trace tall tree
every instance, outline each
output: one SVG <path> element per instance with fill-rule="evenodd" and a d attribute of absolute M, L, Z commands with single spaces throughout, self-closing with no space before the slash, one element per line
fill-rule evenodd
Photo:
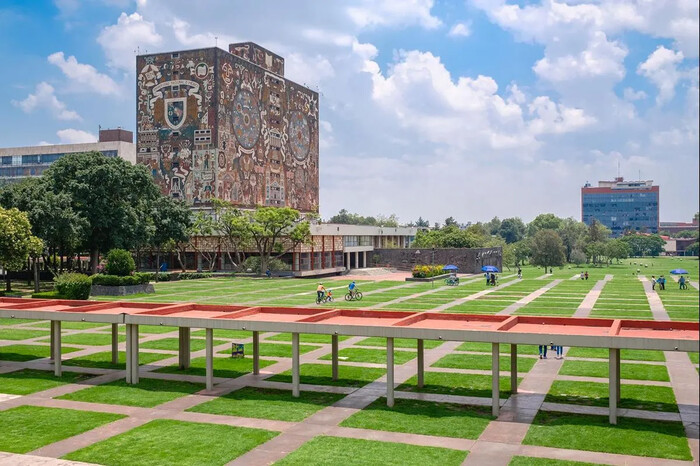
<path fill-rule="evenodd" d="M 428 220 L 425 220 L 421 217 L 419 217 L 415 224 L 416 227 L 428 228 L 430 225 L 430 224 Z"/>
<path fill-rule="evenodd" d="M 31 225 L 27 217 L 26 213 L 22 212 L 15 208 L 7 209 L 0 207 L 0 268 L 4 268 L 6 275 L 6 290 L 10 292 L 11 284 L 8 271 L 22 269 L 30 255 L 38 255 L 44 247 L 41 240 L 31 234 Z"/>
<path fill-rule="evenodd" d="M 240 265 L 244 260 L 245 249 L 252 247 L 252 235 L 250 229 L 248 228 L 249 220 L 248 216 L 228 202 L 217 199 L 213 201 L 219 232 L 226 237 L 226 252 L 229 258 L 230 262 L 236 266 Z"/>
<path fill-rule="evenodd" d="M 493 219 L 488 222 L 484 225 L 489 235 L 497 235 L 500 228 L 502 223 L 500 219 L 496 216 L 494 216 Z"/>
<path fill-rule="evenodd" d="M 586 243 L 600 242 L 604 242 L 608 240 L 612 231 L 606 227 L 600 222 L 596 219 L 593 219 L 589 225 L 586 236 Z"/>
<path fill-rule="evenodd" d="M 545 267 L 545 270 L 550 267 L 563 265 L 565 258 L 564 246 L 560 237 L 553 229 L 544 229 L 537 232 L 531 240 L 531 264 Z"/>
<path fill-rule="evenodd" d="M 518 217 L 507 218 L 502 221 L 498 230 L 497 234 L 507 242 L 505 243 L 511 244 L 523 239 L 526 231 L 526 227 L 522 220 Z"/>
<path fill-rule="evenodd" d="M 444 224 L 445 227 L 456 227 L 458 226 L 458 222 L 451 216 L 447 218 L 446 217 Z"/>
<path fill-rule="evenodd" d="M 576 249 L 582 249 L 585 236 L 588 228 L 583 222 L 578 221 L 570 217 L 563 220 L 558 230 L 558 233 L 562 240 L 566 251 L 566 258 L 567 262 L 572 262 L 571 254 Z"/>
<path fill-rule="evenodd" d="M 545 214 L 540 214 L 528 224 L 528 236 L 532 237 L 539 231 L 545 229 L 557 230 L 561 227 L 562 219 L 558 217 L 551 213 L 547 213 Z"/>
<path fill-rule="evenodd" d="M 175 244 L 188 241 L 188 231 L 192 224 L 192 214 L 189 208 L 182 202 L 163 195 L 159 195 L 151 206 L 150 216 L 152 220 L 153 230 L 150 240 L 150 245 L 156 252 L 156 267 L 159 272 L 160 268 L 160 255 L 165 250 L 172 250 Z M 156 273 L 156 282 L 158 276 Z"/>

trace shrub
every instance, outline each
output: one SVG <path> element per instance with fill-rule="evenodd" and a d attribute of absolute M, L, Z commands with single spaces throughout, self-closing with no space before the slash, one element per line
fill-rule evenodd
<path fill-rule="evenodd" d="M 60 294 L 58 291 L 54 290 L 55 291 L 49 291 L 33 293 L 31 296 L 32 298 L 45 299 L 68 299 L 68 298 Z"/>
<path fill-rule="evenodd" d="M 254 273 L 263 274 L 265 271 L 261 269 L 261 262 L 259 256 L 250 256 L 239 266 L 238 270 L 241 272 L 245 272 L 249 269 Z M 285 262 L 277 258 L 273 258 L 268 261 L 267 267 L 272 271 L 286 271 L 291 270 L 291 266 Z"/>
<path fill-rule="evenodd" d="M 131 286 L 145 284 L 149 283 L 153 274 L 149 273 L 135 273 L 132 275 L 125 276 L 109 275 L 97 275 L 93 276 L 92 283 L 93 285 L 108 286 Z"/>
<path fill-rule="evenodd" d="M 445 273 L 443 270 L 444 265 L 415 265 L 412 270 L 412 276 L 415 278 L 429 278 L 444 274 Z"/>
<path fill-rule="evenodd" d="M 192 273 L 187 272 L 185 273 L 180 273 L 178 277 L 180 281 L 181 280 L 188 280 L 199 279 L 210 278 L 214 275 L 211 273 L 202 273 L 198 272 Z"/>
<path fill-rule="evenodd" d="M 54 277 L 55 287 L 57 292 L 66 299 L 85 300 L 89 298 L 92 282 L 91 278 L 86 275 L 78 273 L 64 273 Z"/>
<path fill-rule="evenodd" d="M 108 275 L 127 276 L 131 274 L 135 269 L 135 262 L 130 252 L 122 249 L 111 249 L 107 256 L 106 271 Z"/>

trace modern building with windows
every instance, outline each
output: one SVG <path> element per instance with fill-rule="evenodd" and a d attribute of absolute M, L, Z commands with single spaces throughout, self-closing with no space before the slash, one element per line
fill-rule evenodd
<path fill-rule="evenodd" d="M 117 128 L 100 130 L 98 142 L 92 143 L 32 146 L 11 148 L 0 148 L 0 184 L 16 182 L 29 177 L 39 177 L 55 161 L 67 154 L 97 151 L 108 157 L 120 157 L 134 165 L 136 161 L 136 153 L 132 132 Z"/>
<path fill-rule="evenodd" d="M 613 236 L 619 236 L 628 231 L 636 232 L 659 233 L 659 186 L 654 186 L 652 180 L 626 181 L 620 176 L 611 181 L 598 181 L 598 187 L 592 187 L 588 182 L 581 189 L 582 222 L 589 224 L 596 219 L 611 230 Z"/>

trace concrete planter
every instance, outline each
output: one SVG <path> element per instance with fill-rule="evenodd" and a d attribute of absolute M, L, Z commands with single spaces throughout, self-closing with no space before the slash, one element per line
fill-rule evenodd
<path fill-rule="evenodd" d="M 443 280 L 449 277 L 450 276 L 449 272 L 448 274 L 442 274 L 437 276 L 426 278 L 421 278 L 409 277 L 405 278 L 405 281 L 424 282 L 431 282 L 436 281 Z"/>
<path fill-rule="evenodd" d="M 123 296 L 140 293 L 154 293 L 155 291 L 152 284 L 140 284 L 142 285 L 124 286 L 115 286 L 93 285 L 91 288 L 91 295 L 98 296 Z"/>

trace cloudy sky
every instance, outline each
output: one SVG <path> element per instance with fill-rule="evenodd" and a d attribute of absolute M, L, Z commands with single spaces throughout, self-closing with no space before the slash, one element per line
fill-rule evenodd
<path fill-rule="evenodd" d="M 135 54 L 214 46 L 225 48 L 233 41 L 254 41 L 286 58 L 286 76 L 321 92 L 321 215 L 326 218 L 343 208 L 366 215 L 394 213 L 407 222 L 421 216 L 435 222 L 451 215 L 462 222 L 519 216 L 528 221 L 542 211 L 580 218 L 580 186 L 616 176 L 619 167 L 626 179 L 652 179 L 661 186 L 661 221 L 689 220 L 698 208 L 698 0 L 527 1 L 461 0 L 234 1 L 230 0 L 1 0 L 0 5 L 0 56 L 5 64 L 5 83 L 0 89 L 0 147 L 95 140 L 99 125 L 135 130 Z"/>

